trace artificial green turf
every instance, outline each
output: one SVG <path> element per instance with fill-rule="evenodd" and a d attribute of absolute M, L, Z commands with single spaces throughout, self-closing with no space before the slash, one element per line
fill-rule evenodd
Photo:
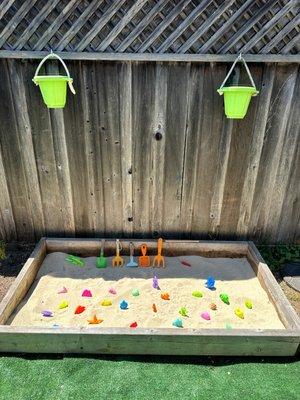
<path fill-rule="evenodd" d="M 232 400 L 265 399 L 271 400 L 280 399 L 288 400 L 300 399 L 300 361 L 295 358 L 267 358 L 263 359 L 251 358 L 218 358 L 138 357 L 134 358 L 121 356 L 109 357 L 86 358 L 73 356 L 39 358 L 27 356 L 20 357 L 8 356 L 1 356 L 0 361 L 0 399 L 11 400 L 29 400 L 66 399 L 79 400 L 106 399 L 110 400 L 119 399 L 157 400 L 220 399 Z"/>

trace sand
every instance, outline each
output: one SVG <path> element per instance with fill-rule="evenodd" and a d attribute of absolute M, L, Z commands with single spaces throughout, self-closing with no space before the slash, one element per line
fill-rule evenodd
<path fill-rule="evenodd" d="M 173 328 L 172 323 L 177 317 L 182 319 L 184 328 L 206 329 L 215 328 L 224 328 L 228 323 L 234 328 L 253 329 L 285 329 L 275 309 L 259 282 L 246 258 L 205 258 L 197 256 L 180 257 L 189 262 L 191 267 L 183 267 L 178 257 L 166 257 L 166 268 L 113 268 L 108 257 L 108 267 L 104 269 L 95 268 L 95 257 L 84 258 L 85 267 L 75 266 L 65 261 L 66 254 L 57 252 L 47 255 L 29 292 L 10 318 L 9 323 L 15 326 L 35 326 L 52 327 L 56 325 L 63 327 L 129 327 L 132 322 L 137 322 L 139 328 Z M 216 290 L 212 291 L 205 287 L 205 282 L 208 276 L 213 276 L 216 281 Z M 89 325 L 87 320 L 95 314 L 104 321 L 98 325 Z M 224 304 L 219 297 L 220 293 L 228 293 L 231 305 Z M 246 318 L 240 319 L 234 314 L 235 307 L 241 307 Z M 160 290 L 152 288 L 152 279 L 155 274 L 158 278 Z M 78 305 L 86 306 L 86 310 L 81 314 L 75 315 L 74 311 Z M 187 307 L 188 317 L 181 317 L 178 310 L 182 307 Z M 212 320 L 208 321 L 201 318 L 200 313 L 208 311 Z M 92 298 L 82 297 L 83 289 L 89 289 L 92 293 Z M 127 310 L 121 310 L 119 305 L 122 300 L 126 300 L 129 306 Z M 196 290 L 203 292 L 203 298 L 194 298 L 191 293 Z M 111 299 L 112 305 L 107 307 L 100 305 L 103 299 Z M 53 311 L 53 317 L 43 317 L 41 312 L 45 310 Z M 70 304 L 66 309 L 59 309 L 58 305 L 65 300 Z M 244 303 L 249 298 L 253 303 L 253 309 L 247 309 Z M 168 291 L 171 300 L 163 300 L 160 295 Z M 132 294 L 132 289 L 138 289 L 141 294 L 135 298 Z M 57 294 L 64 285 L 69 291 L 64 294 Z M 217 311 L 209 310 L 212 302 L 217 305 Z M 117 289 L 115 295 L 108 292 L 111 287 Z M 156 303 L 157 313 L 152 310 L 152 303 Z M 125 257 L 125 263 L 129 258 Z"/>

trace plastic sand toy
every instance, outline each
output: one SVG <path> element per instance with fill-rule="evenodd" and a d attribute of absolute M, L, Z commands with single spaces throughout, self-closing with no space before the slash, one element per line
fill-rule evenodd
<path fill-rule="evenodd" d="M 124 300 L 123 299 L 120 303 L 120 309 L 123 310 L 127 310 L 128 308 L 128 302 L 127 302 Z"/>
<path fill-rule="evenodd" d="M 159 285 L 157 276 L 154 276 L 153 278 L 152 287 L 155 289 L 159 289 Z"/>
<path fill-rule="evenodd" d="M 184 260 L 179 260 L 182 265 L 187 267 L 191 267 L 192 266 L 188 261 Z"/>
<path fill-rule="evenodd" d="M 174 326 L 179 328 L 183 328 L 183 323 L 181 319 L 179 318 L 178 318 L 174 320 L 172 324 Z"/>
<path fill-rule="evenodd" d="M 115 288 L 111 287 L 108 291 L 109 293 L 114 295 L 118 293 L 117 292 Z"/>
<path fill-rule="evenodd" d="M 104 250 L 105 240 L 104 238 L 101 242 L 100 256 L 96 258 L 96 267 L 99 268 L 106 268 L 107 264 L 107 260 L 104 256 Z"/>
<path fill-rule="evenodd" d="M 237 316 L 242 319 L 244 319 L 244 315 L 243 311 L 239 308 L 236 308 L 234 311 Z"/>
<path fill-rule="evenodd" d="M 80 314 L 84 312 L 86 308 L 83 306 L 79 305 L 75 310 L 75 314 Z"/>
<path fill-rule="evenodd" d="M 185 317 L 188 317 L 188 312 L 186 307 L 181 307 L 179 311 L 179 315 L 180 314 Z"/>
<path fill-rule="evenodd" d="M 245 301 L 245 305 L 248 309 L 252 309 L 253 308 L 253 304 L 251 300 L 247 300 Z"/>
<path fill-rule="evenodd" d="M 112 262 L 112 266 L 115 267 L 122 267 L 124 264 L 124 260 L 120 255 L 120 250 L 122 250 L 122 247 L 118 238 L 116 241 L 116 255 L 113 259 Z"/>
<path fill-rule="evenodd" d="M 130 328 L 136 328 L 138 326 L 137 322 L 134 322 L 130 324 Z"/>
<path fill-rule="evenodd" d="M 140 293 L 138 289 L 133 289 L 132 292 L 132 296 L 136 297 L 140 295 Z"/>
<path fill-rule="evenodd" d="M 202 318 L 206 320 L 211 320 L 210 314 L 207 312 L 202 312 L 201 315 Z"/>
<path fill-rule="evenodd" d="M 101 306 L 111 306 L 112 305 L 112 301 L 108 299 L 104 299 L 101 303 Z"/>
<path fill-rule="evenodd" d="M 153 267 L 157 266 L 158 267 L 163 267 L 164 269 L 165 265 L 164 258 L 161 254 L 163 245 L 163 240 L 164 239 L 160 238 L 158 240 L 158 253 L 154 258 L 153 263 Z"/>
<path fill-rule="evenodd" d="M 152 309 L 154 313 L 157 313 L 157 308 L 154 302 L 152 305 Z"/>
<path fill-rule="evenodd" d="M 80 259 L 82 258 L 72 255 L 68 255 L 65 260 L 73 264 L 73 265 L 84 266 L 85 264 L 83 260 Z"/>
<path fill-rule="evenodd" d="M 129 246 L 130 250 L 130 257 L 129 261 L 126 265 L 126 267 L 130 267 L 130 268 L 134 267 L 132 268 L 138 267 L 138 263 L 134 261 L 133 254 L 134 256 L 134 246 L 133 242 L 130 242 Z"/>
<path fill-rule="evenodd" d="M 166 292 L 161 294 L 161 298 L 164 300 L 170 300 L 170 298 L 169 293 Z"/>
<path fill-rule="evenodd" d="M 223 293 L 221 295 L 220 293 L 220 298 L 224 303 L 228 305 L 230 304 L 229 300 L 229 296 L 227 294 Z"/>
<path fill-rule="evenodd" d="M 203 297 L 203 296 L 202 292 L 198 291 L 193 291 L 192 294 L 192 296 L 199 298 Z"/>
<path fill-rule="evenodd" d="M 213 310 L 217 310 L 217 305 L 215 303 L 211 303 L 210 305 L 210 309 Z"/>
<path fill-rule="evenodd" d="M 89 324 L 93 324 L 93 325 L 102 323 L 103 321 L 104 320 L 96 317 L 98 316 L 94 315 L 93 317 L 88 320 L 87 320 Z"/>
<path fill-rule="evenodd" d="M 84 291 L 83 289 L 82 296 L 83 297 L 92 297 L 92 294 L 90 290 L 89 289 L 85 289 Z"/>
<path fill-rule="evenodd" d="M 205 284 L 205 285 L 208 289 L 213 290 L 215 289 L 215 280 L 214 278 L 210 276 L 210 278 L 209 276 Z"/>
<path fill-rule="evenodd" d="M 68 289 L 65 287 L 62 288 L 62 289 L 58 291 L 58 294 L 63 294 L 68 292 Z"/>
<path fill-rule="evenodd" d="M 141 250 L 142 256 L 139 256 L 139 266 L 142 267 L 150 267 L 150 258 L 147 254 L 147 248 L 146 244 L 142 244 L 141 246 Z"/>
<path fill-rule="evenodd" d="M 225 327 L 228 331 L 229 330 L 233 329 L 231 324 L 230 323 L 226 323 Z"/>
<path fill-rule="evenodd" d="M 64 309 L 68 307 L 69 303 L 65 300 L 61 302 L 59 306 L 59 309 Z"/>
<path fill-rule="evenodd" d="M 53 313 L 50 311 L 46 310 L 42 312 L 42 316 L 47 317 L 53 317 Z"/>
<path fill-rule="evenodd" d="M 33 82 L 40 87 L 40 89 L 44 102 L 48 108 L 64 108 L 66 102 L 67 88 L 67 83 L 69 86 L 69 88 L 73 94 L 76 94 L 75 90 L 72 84 L 73 80 L 70 76 L 69 71 L 66 65 L 62 59 L 51 51 L 51 53 L 44 57 L 38 66 L 33 79 Z M 59 60 L 62 64 L 65 70 L 66 75 L 38 75 L 41 68 L 45 61 L 50 58 L 55 58 Z"/>

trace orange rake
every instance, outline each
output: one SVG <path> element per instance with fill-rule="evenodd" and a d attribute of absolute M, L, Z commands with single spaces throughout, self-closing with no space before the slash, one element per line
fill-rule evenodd
<path fill-rule="evenodd" d="M 157 266 L 158 267 L 165 267 L 164 258 L 161 254 L 162 250 L 163 243 L 163 239 L 161 238 L 159 238 L 158 241 L 158 253 L 155 257 L 153 261 L 153 267 Z"/>
<path fill-rule="evenodd" d="M 112 266 L 115 267 L 122 267 L 124 263 L 124 259 L 120 256 L 120 250 L 122 250 L 122 247 L 120 243 L 119 239 L 116 239 L 116 255 L 113 259 L 112 262 Z"/>

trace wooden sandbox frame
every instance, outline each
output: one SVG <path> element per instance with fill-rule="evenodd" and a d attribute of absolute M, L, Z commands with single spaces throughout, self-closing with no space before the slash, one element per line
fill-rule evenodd
<path fill-rule="evenodd" d="M 267 293 L 270 300 L 274 305 L 280 318 L 286 329 L 268 330 L 236 329 L 232 330 L 220 329 L 180 329 L 176 330 L 167 328 L 156 329 L 104 328 L 58 328 L 20 327 L 5 325 L 10 316 L 29 290 L 47 253 L 59 251 L 87 256 L 98 256 L 101 239 L 82 239 L 42 238 L 38 243 L 4 298 L 0 304 L 0 352 L 43 353 L 78 353 L 101 354 L 138 354 L 183 355 L 270 356 L 293 356 L 299 351 L 300 337 L 300 320 L 253 243 L 248 241 L 231 241 L 168 240 L 164 241 L 164 255 L 172 255 L 196 254 L 208 257 L 247 257 L 261 284 Z M 137 247 L 147 242 L 150 255 L 155 253 L 157 244 L 156 240 L 122 239 L 123 254 L 129 254 L 129 242 L 133 241 Z M 112 255 L 115 248 L 115 239 L 106 239 L 105 246 L 106 255 Z"/>

